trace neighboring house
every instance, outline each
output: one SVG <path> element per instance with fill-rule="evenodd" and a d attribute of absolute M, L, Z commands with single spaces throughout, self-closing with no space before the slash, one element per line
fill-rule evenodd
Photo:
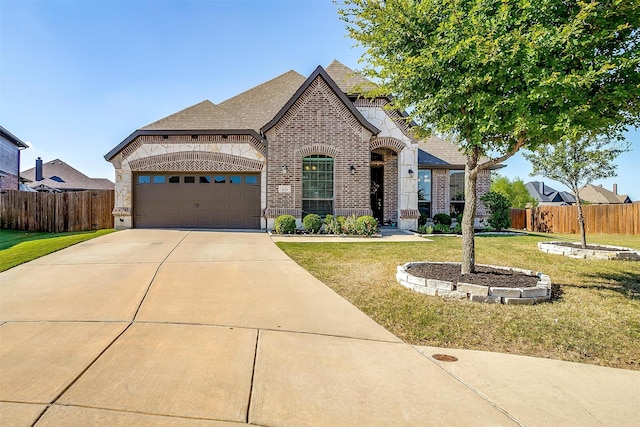
<path fill-rule="evenodd" d="M 46 192 L 61 192 L 91 190 L 114 190 L 115 185 L 111 180 L 100 178 L 90 178 L 61 160 L 57 159 L 50 161 L 44 162 L 38 157 L 35 167 L 22 172 L 21 177 L 28 187 L 34 190 Z"/>
<path fill-rule="evenodd" d="M 216 105 L 209 101 L 204 101 L 136 130 L 104 157 L 114 165 L 116 176 L 116 202 L 114 212 L 117 228 L 146 227 L 243 228 L 270 229 L 279 215 L 291 214 L 300 222 L 307 213 L 342 215 L 372 215 L 382 223 L 405 229 L 416 229 L 421 211 L 430 214 L 455 211 L 464 201 L 451 199 L 462 191 L 464 162 L 454 145 L 441 140 L 420 142 L 415 139 L 403 113 L 383 108 L 390 102 L 387 97 L 365 99 L 357 94 L 373 84 L 335 60 L 325 69 L 319 66 L 307 79 L 293 70 Z M 489 189 L 489 171 L 479 176 L 480 195 Z M 457 152 L 454 164 L 444 153 Z M 484 215 L 483 207 L 479 204 L 478 215 Z M 437 144 L 441 151 L 433 152 Z"/>
<path fill-rule="evenodd" d="M 20 151 L 29 146 L 0 125 L 0 190 L 18 190 L 20 183 Z"/>
<path fill-rule="evenodd" d="M 545 206 L 554 205 L 558 206 L 563 205 L 571 205 L 576 203 L 575 197 L 570 192 L 556 190 L 544 184 L 544 182 L 538 181 L 525 183 L 525 185 L 530 195 L 537 201 L 539 206 Z"/>
<path fill-rule="evenodd" d="M 621 195 L 617 194 L 617 184 L 613 184 L 613 191 L 609 191 L 601 186 L 597 186 L 590 184 L 588 184 L 579 190 L 580 198 L 592 204 L 613 204 L 632 203 L 631 199 L 626 195 Z"/>

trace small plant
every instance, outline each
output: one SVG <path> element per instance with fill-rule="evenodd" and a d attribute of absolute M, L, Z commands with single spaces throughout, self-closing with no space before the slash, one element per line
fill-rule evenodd
<path fill-rule="evenodd" d="M 423 225 L 417 229 L 420 234 L 433 234 L 434 228 L 433 226 L 429 225 Z"/>
<path fill-rule="evenodd" d="M 452 232 L 456 234 L 461 234 L 462 232 L 462 226 L 460 222 L 458 222 L 455 226 L 455 227 L 451 229 L 451 233 Z"/>
<path fill-rule="evenodd" d="M 353 235 L 357 235 L 358 233 L 358 225 L 357 218 L 355 214 L 353 214 L 346 218 L 344 223 L 343 230 L 346 234 Z"/>
<path fill-rule="evenodd" d="M 325 228 L 325 232 L 328 234 L 332 234 L 339 235 L 343 233 L 344 217 L 336 217 L 330 214 L 327 214 L 324 220 Z"/>
<path fill-rule="evenodd" d="M 293 234 L 296 228 L 296 219 L 291 215 L 280 215 L 275 219 L 274 229 L 277 234 Z"/>
<path fill-rule="evenodd" d="M 357 218 L 358 230 L 358 234 L 363 235 L 367 237 L 371 236 L 377 232 L 377 220 L 370 216 L 362 216 Z"/>
<path fill-rule="evenodd" d="M 319 232 L 323 224 L 323 222 L 319 215 L 313 213 L 306 215 L 303 219 L 303 225 L 306 231 L 311 232 L 309 233 L 315 234 Z"/>
<path fill-rule="evenodd" d="M 449 233 L 451 232 L 450 225 L 442 224 L 435 224 L 433 228 L 434 231 L 442 233 Z"/>
<path fill-rule="evenodd" d="M 435 225 L 443 225 L 450 226 L 452 222 L 451 217 L 451 216 L 445 213 L 439 213 L 434 215 L 433 220 Z"/>
<path fill-rule="evenodd" d="M 480 199 L 490 213 L 490 217 L 486 221 L 490 227 L 499 231 L 506 228 L 510 228 L 511 224 L 510 211 L 511 203 L 505 196 L 500 193 L 490 191 L 483 195 Z"/>
<path fill-rule="evenodd" d="M 459 225 L 460 224 L 461 224 L 463 216 L 463 214 L 461 213 L 459 214 L 458 214 L 456 218 Z"/>

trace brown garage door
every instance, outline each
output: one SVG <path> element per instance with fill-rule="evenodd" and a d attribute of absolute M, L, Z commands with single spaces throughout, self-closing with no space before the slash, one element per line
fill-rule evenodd
<path fill-rule="evenodd" d="M 166 173 L 144 173 L 134 174 L 134 227 L 141 228 L 165 227 L 206 228 L 240 228 L 253 229 L 260 228 L 260 174 L 224 173 L 194 173 L 190 174 Z"/>

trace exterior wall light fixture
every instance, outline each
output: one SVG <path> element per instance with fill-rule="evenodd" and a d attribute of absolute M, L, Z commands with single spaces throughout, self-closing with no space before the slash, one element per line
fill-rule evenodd
<path fill-rule="evenodd" d="M 353 165 L 351 165 L 350 168 L 350 172 L 353 176 L 355 174 L 356 170 L 355 166 Z"/>
<path fill-rule="evenodd" d="M 409 177 L 413 178 L 414 174 L 413 168 L 412 170 L 411 167 L 408 171 Z"/>
<path fill-rule="evenodd" d="M 282 168 L 282 174 L 285 175 L 287 174 L 288 170 L 287 166 L 285 165 L 283 165 Z"/>

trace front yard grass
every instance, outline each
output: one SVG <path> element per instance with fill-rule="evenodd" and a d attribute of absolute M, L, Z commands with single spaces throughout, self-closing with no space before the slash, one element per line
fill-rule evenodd
<path fill-rule="evenodd" d="M 32 232 L 13 230 L 0 230 L 0 272 L 4 271 L 21 264 L 81 242 L 113 232 L 113 229 L 82 232 L 51 233 L 43 232 Z"/>
<path fill-rule="evenodd" d="M 461 261 L 461 239 L 454 237 L 434 237 L 432 242 L 381 243 L 305 243 L 283 242 L 278 244 L 289 256 L 323 282 L 390 331 L 410 344 L 492 351 L 542 357 L 628 369 L 640 370 L 640 262 L 579 260 L 539 252 L 536 243 L 545 240 L 580 240 L 575 236 L 542 234 L 522 236 L 476 237 L 476 261 L 480 263 L 525 268 L 550 274 L 557 298 L 551 302 L 530 306 L 484 304 L 449 300 L 417 294 L 399 285 L 395 278 L 396 266 L 411 261 Z M 587 237 L 589 243 L 610 244 L 640 249 L 640 236 L 619 236 L 596 235 Z"/>

